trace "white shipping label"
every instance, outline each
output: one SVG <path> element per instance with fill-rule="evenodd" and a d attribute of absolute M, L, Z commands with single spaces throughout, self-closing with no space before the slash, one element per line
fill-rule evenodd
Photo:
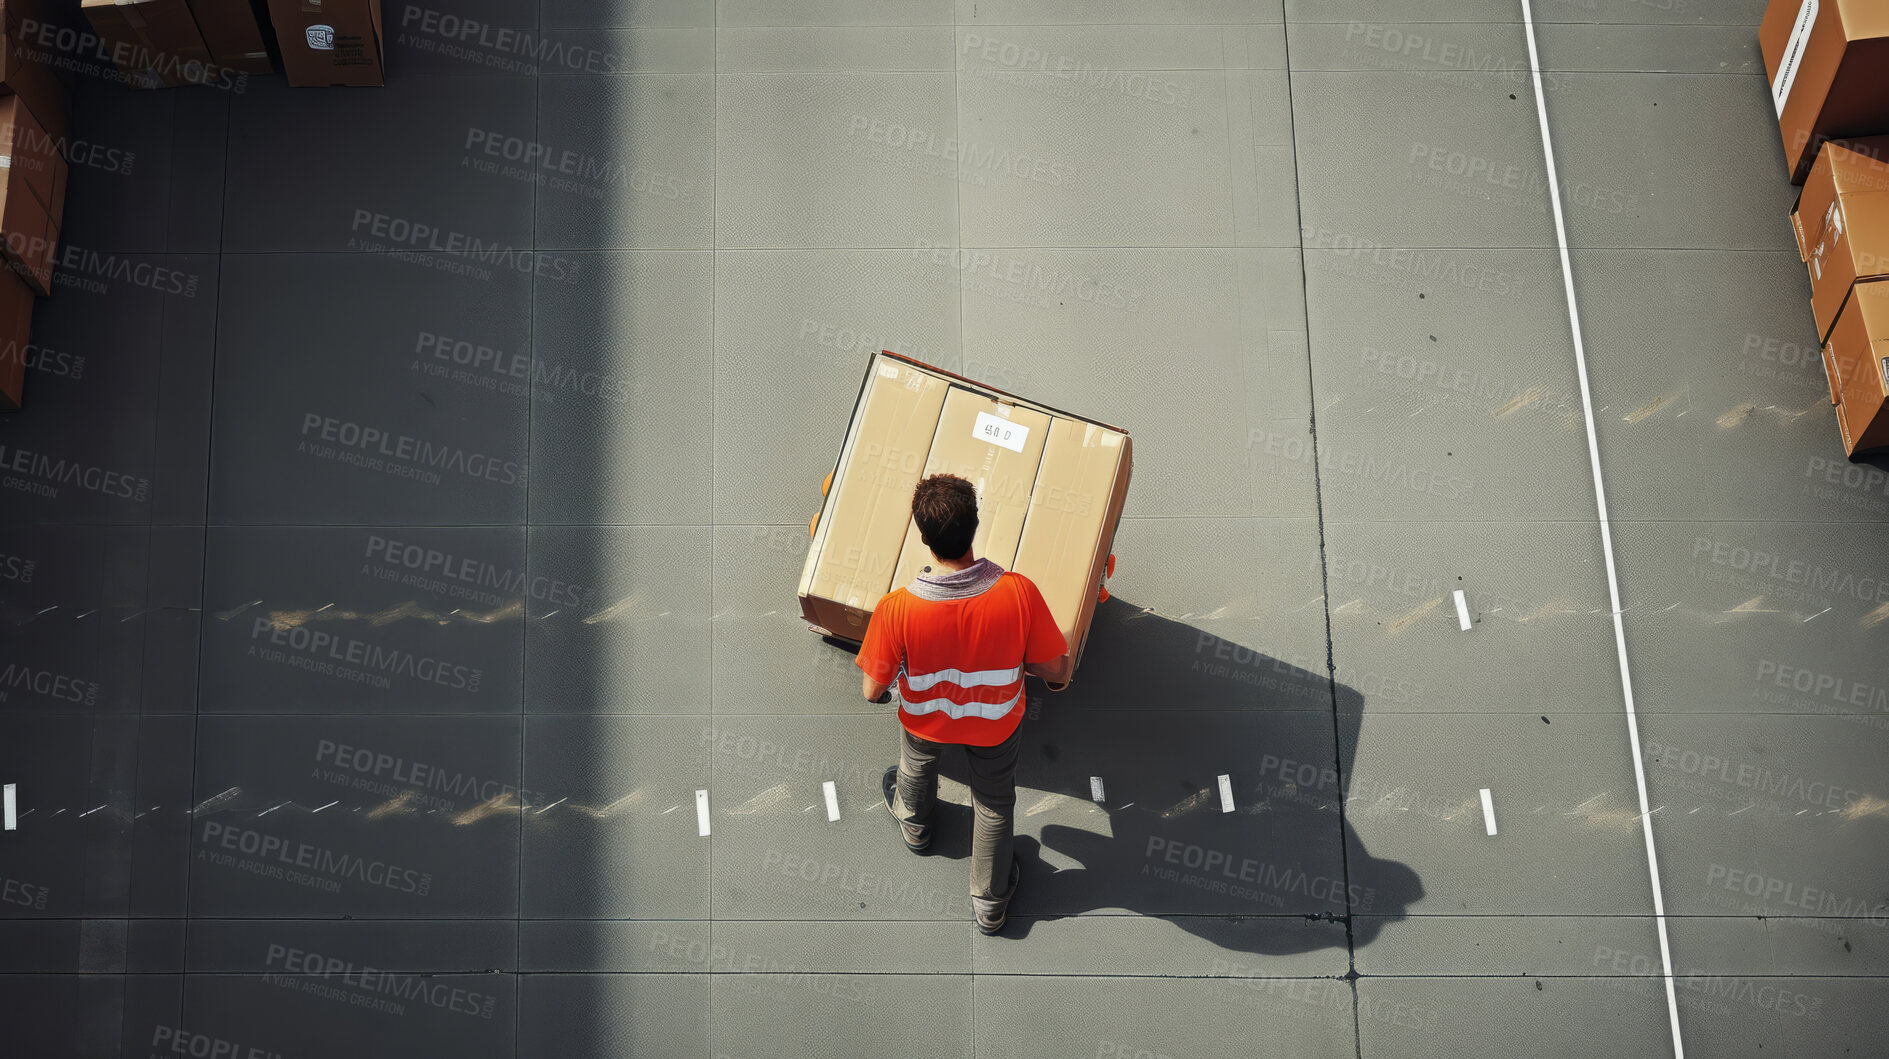
<path fill-rule="evenodd" d="M 1022 452 L 1029 433 L 1028 427 L 986 412 L 978 412 L 974 423 L 973 436 L 979 440 L 1005 448 L 1018 453 Z"/>
<path fill-rule="evenodd" d="M 1775 108 L 1780 118 L 1785 108 L 1818 12 L 1820 0 L 1804 0 L 1791 33 L 1787 40 L 1772 87 Z"/>
<path fill-rule="evenodd" d="M 0 801 L 4 802 L 0 809 L 0 816 L 4 816 L 4 830 L 11 831 L 17 829 L 17 815 L 16 784 L 8 783 L 0 791 Z"/>

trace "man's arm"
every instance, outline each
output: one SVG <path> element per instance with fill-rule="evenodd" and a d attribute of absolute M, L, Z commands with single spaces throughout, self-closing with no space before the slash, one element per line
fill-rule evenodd
<path fill-rule="evenodd" d="M 862 691 L 866 699 L 877 704 L 884 704 L 890 701 L 889 684 L 876 681 L 870 673 L 863 675 L 863 684 Z"/>

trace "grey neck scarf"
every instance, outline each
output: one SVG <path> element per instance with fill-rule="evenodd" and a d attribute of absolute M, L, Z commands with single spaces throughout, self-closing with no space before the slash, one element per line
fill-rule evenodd
<path fill-rule="evenodd" d="M 918 575 L 907 589 L 916 597 L 931 601 L 945 601 L 965 599 L 978 595 L 992 587 L 1005 571 L 1002 567 L 988 559 L 980 559 L 962 570 Z"/>

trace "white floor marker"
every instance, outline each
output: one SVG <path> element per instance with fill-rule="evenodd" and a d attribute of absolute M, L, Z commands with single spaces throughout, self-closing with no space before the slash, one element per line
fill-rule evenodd
<path fill-rule="evenodd" d="M 1465 595 L 1463 590 L 1459 589 L 1454 591 L 1453 597 L 1461 631 L 1467 631 L 1471 629 L 1472 623 L 1466 603 Z"/>
<path fill-rule="evenodd" d="M 1217 777 L 1221 801 L 1222 813 L 1232 813 L 1235 808 L 1230 775 L 1222 774 Z"/>
<path fill-rule="evenodd" d="M 835 783 L 831 780 L 823 782 L 823 790 L 827 812 L 828 821 L 836 821 L 840 819 L 840 812 Z"/>
<path fill-rule="evenodd" d="M 1663 973 L 1674 1059 L 1685 1058 L 1662 886 L 1654 838 L 1630 667 L 1627 652 L 1618 580 L 1611 535 L 1611 525 L 1598 442 L 1581 322 L 1573 275 L 1563 205 L 1549 122 L 1532 10 L 1533 0 L 1521 0 L 1532 85 L 1542 140 L 1549 199 L 1557 237 L 1557 247 L 1575 359 L 1597 512 L 1628 731 L 1630 757 L 1635 773 L 1639 809 Z"/>
<path fill-rule="evenodd" d="M 1102 778 L 1098 776 L 1091 776 L 1091 788 L 1092 800 L 1098 803 L 1105 802 L 1105 790 Z"/>
<path fill-rule="evenodd" d="M 696 793 L 696 807 L 698 822 L 698 833 L 701 837 L 710 835 L 709 801 L 708 791 L 700 788 Z"/>
<path fill-rule="evenodd" d="M 0 788 L 0 801 L 4 801 L 0 809 L 4 817 L 4 830 L 12 831 L 17 829 L 17 815 L 16 784 L 9 783 Z"/>
<path fill-rule="evenodd" d="M 1497 836 L 1497 827 L 1493 811 L 1491 791 L 1489 788 L 1481 788 L 1480 793 L 1481 803 L 1487 836 Z"/>

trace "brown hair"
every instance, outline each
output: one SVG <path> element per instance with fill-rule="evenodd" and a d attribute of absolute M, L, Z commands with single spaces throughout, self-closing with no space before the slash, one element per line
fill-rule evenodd
<path fill-rule="evenodd" d="M 977 498 L 975 488 L 967 479 L 953 475 L 941 474 L 922 479 L 914 491 L 912 511 L 923 541 L 939 559 L 954 561 L 963 557 L 969 550 L 978 527 Z"/>

